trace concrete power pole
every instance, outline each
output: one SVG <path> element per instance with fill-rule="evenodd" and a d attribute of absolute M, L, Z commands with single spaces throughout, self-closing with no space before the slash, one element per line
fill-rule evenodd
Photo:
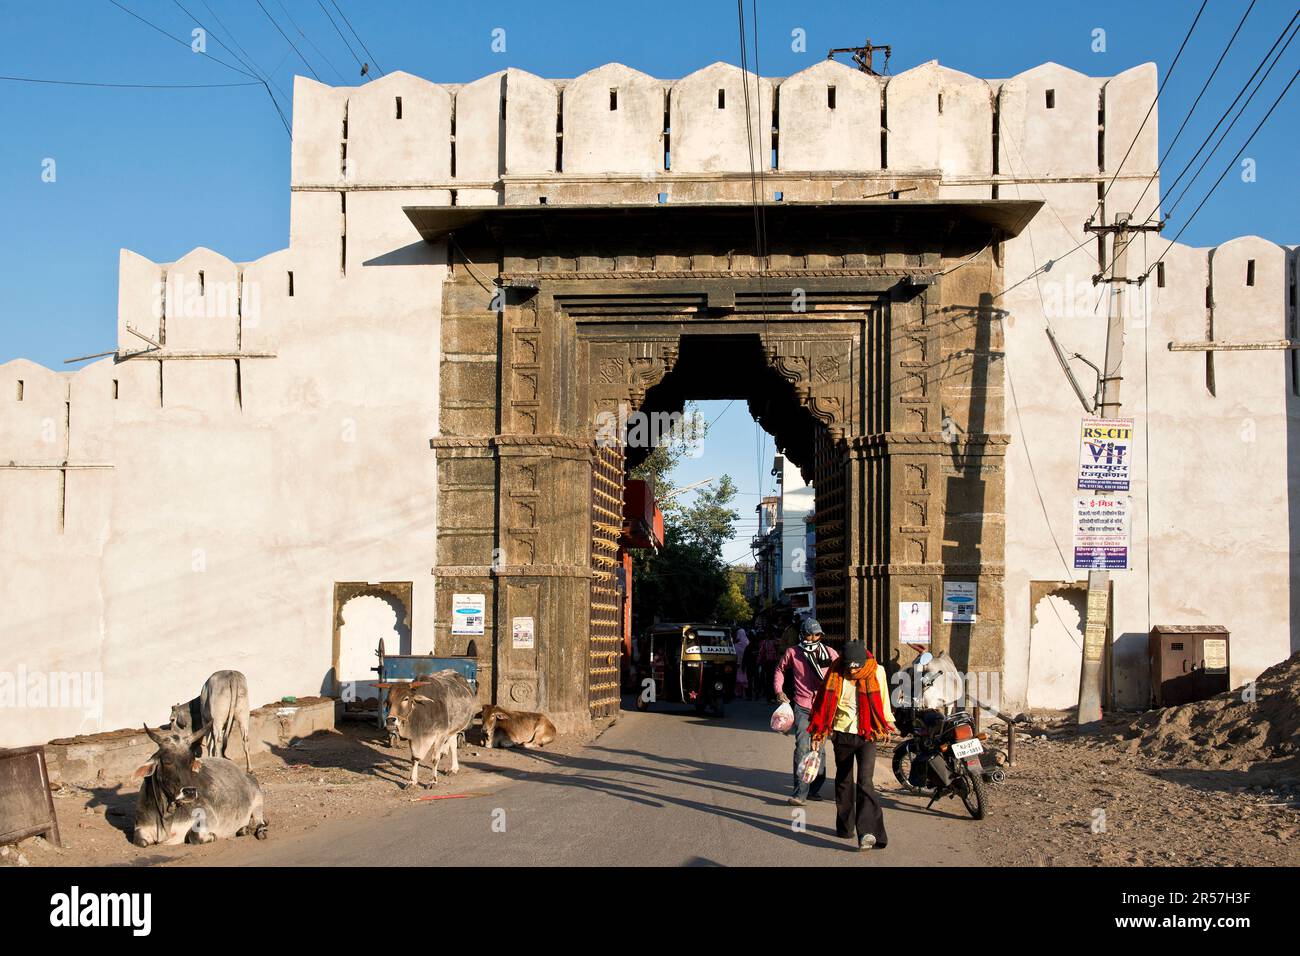
<path fill-rule="evenodd" d="M 1102 419 L 1119 418 L 1125 311 L 1128 305 L 1128 285 L 1141 285 L 1144 278 L 1130 279 L 1127 274 L 1129 233 L 1159 231 L 1162 224 L 1130 225 L 1130 215 L 1120 214 L 1110 226 L 1085 225 L 1086 231 L 1112 235 L 1112 258 L 1111 277 L 1098 276 L 1097 281 L 1108 282 L 1112 287 L 1110 302 L 1099 414 Z M 1110 574 L 1108 570 L 1089 570 L 1083 650 L 1077 717 L 1080 727 L 1101 720 L 1105 679 L 1104 666 L 1110 604 Z"/>

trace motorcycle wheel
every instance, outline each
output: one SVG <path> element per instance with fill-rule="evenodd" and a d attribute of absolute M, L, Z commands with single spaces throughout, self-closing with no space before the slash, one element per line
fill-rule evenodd
<path fill-rule="evenodd" d="M 892 768 L 894 776 L 901 787 L 908 793 L 919 794 L 928 796 L 933 794 L 933 790 L 929 788 L 920 788 L 913 786 L 910 782 L 910 774 L 913 761 L 917 755 L 915 746 L 913 741 L 909 740 L 895 745 L 892 761 Z"/>
<path fill-rule="evenodd" d="M 980 820 L 986 817 L 988 808 L 986 795 L 982 778 L 982 774 L 973 773 L 963 765 L 962 772 L 966 785 L 959 791 L 962 801 L 973 819 Z"/>

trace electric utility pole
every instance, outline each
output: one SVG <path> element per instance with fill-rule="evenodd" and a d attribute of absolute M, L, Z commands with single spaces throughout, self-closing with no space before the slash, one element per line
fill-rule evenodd
<path fill-rule="evenodd" d="M 1103 273 L 1093 278 L 1095 282 L 1106 282 L 1111 286 L 1105 354 L 1101 382 L 1101 400 L 1097 412 L 1102 419 L 1119 418 L 1125 317 L 1130 285 L 1140 286 L 1146 277 L 1129 278 L 1127 272 L 1129 233 L 1158 232 L 1163 223 L 1132 225 L 1128 214 L 1119 214 L 1112 225 L 1085 224 L 1085 232 L 1112 235 L 1112 261 L 1109 279 Z M 1104 570 L 1089 570 L 1083 652 L 1076 723 L 1081 726 L 1099 721 L 1102 716 L 1102 701 L 1105 681 L 1104 664 L 1110 604 L 1110 571 Z"/>

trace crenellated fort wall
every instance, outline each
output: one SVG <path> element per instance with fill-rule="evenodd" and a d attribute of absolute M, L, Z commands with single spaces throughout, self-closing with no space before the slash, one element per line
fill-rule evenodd
<path fill-rule="evenodd" d="M 295 81 L 290 247 L 245 264 L 201 248 L 168 265 L 121 252 L 116 355 L 64 373 L 16 359 L 0 368 L 0 671 L 102 673 L 103 707 L 0 709 L 0 747 L 160 719 L 218 667 L 245 671 L 255 702 L 333 689 L 334 582 L 414 582 L 409 651 L 446 650 L 434 612 L 435 466 L 428 440 L 439 433 L 441 369 L 469 375 L 473 356 L 440 353 L 440 304 L 448 248 L 420 240 L 402 206 L 747 201 L 757 167 L 767 203 L 890 197 L 1040 199 L 1046 204 L 1022 234 L 1000 249 L 1007 431 L 1004 699 L 1012 706 L 1067 706 L 1078 688 L 1077 601 L 1054 584 L 1083 578 L 1067 567 L 1080 407 L 1044 332 L 1050 325 L 1065 350 L 1102 360 L 1107 299 L 1091 281 L 1110 253 L 1082 228 L 1132 210 L 1138 222 L 1160 211 L 1155 114 L 1119 167 L 1157 92 L 1153 64 L 1097 79 L 1049 63 L 1005 80 L 984 80 L 929 63 L 892 77 L 873 77 L 828 60 L 785 79 L 755 78 L 721 62 L 671 82 L 611 63 L 571 80 L 551 81 L 512 68 L 463 85 L 436 84 L 400 72 L 352 89 Z M 1252 236 L 1197 250 L 1152 235 L 1129 248 L 1130 272 L 1164 255 L 1163 268 L 1129 296 L 1122 411 L 1138 419 L 1133 570 L 1115 574 L 1116 691 L 1123 704 L 1144 704 L 1147 623 L 1223 623 L 1233 632 L 1233 682 L 1240 683 L 1293 650 L 1295 433 L 1300 370 L 1284 341 L 1295 339 L 1296 252 Z M 371 626 L 359 616 L 347 641 L 363 647 Z M 1186 349 L 1205 342 L 1255 346 L 1228 350 Z M 364 652 L 341 679 L 364 678 Z"/>

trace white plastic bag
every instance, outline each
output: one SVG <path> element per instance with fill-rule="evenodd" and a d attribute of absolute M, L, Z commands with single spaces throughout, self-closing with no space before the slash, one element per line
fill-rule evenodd
<path fill-rule="evenodd" d="M 770 724 L 772 730 L 782 734 L 788 734 L 794 726 L 794 714 L 790 702 L 784 702 L 772 714 Z"/>
<path fill-rule="evenodd" d="M 802 781 L 809 784 L 813 783 L 820 773 L 822 764 L 821 753 L 816 749 L 811 749 L 801 760 L 799 766 L 799 776 Z"/>

